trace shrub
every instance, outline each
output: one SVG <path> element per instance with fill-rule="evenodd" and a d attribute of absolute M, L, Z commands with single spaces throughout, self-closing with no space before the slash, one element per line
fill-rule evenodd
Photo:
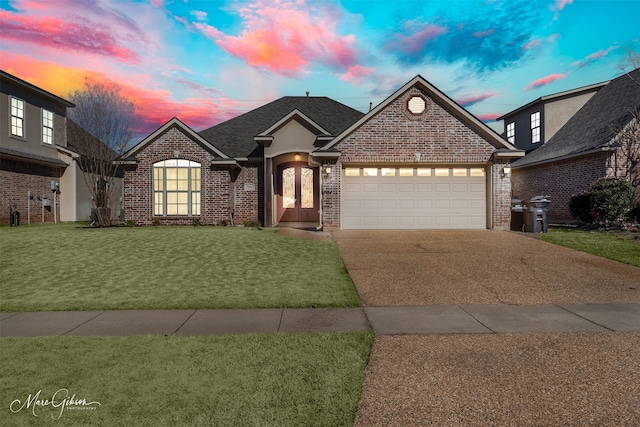
<path fill-rule="evenodd" d="M 225 219 L 224 219 L 219 222 L 219 226 L 223 226 L 224 227 L 228 226 L 228 221 Z"/>
<path fill-rule="evenodd" d="M 200 226 L 202 225 L 200 219 L 198 218 L 193 218 L 192 221 L 192 225 L 195 227 Z"/>
<path fill-rule="evenodd" d="M 152 224 L 154 226 L 159 226 L 160 224 L 160 220 L 156 218 L 157 219 L 153 219 Z"/>
<path fill-rule="evenodd" d="M 254 220 L 247 220 L 245 221 L 244 222 L 244 227 L 249 227 L 258 228 L 260 227 L 260 223 L 258 221 Z"/>
<path fill-rule="evenodd" d="M 584 193 L 572 196 L 569 205 L 570 212 L 573 217 L 584 223 L 592 223 L 594 219 L 592 211 L 591 202 L 591 197 L 590 193 Z"/>
<path fill-rule="evenodd" d="M 590 191 L 590 200 L 594 215 L 594 222 L 603 227 L 620 227 L 624 222 L 626 214 L 633 208 L 633 203 L 634 189 L 632 185 L 629 181 L 619 178 L 603 178 L 592 185 Z"/>
<path fill-rule="evenodd" d="M 129 227 L 134 227 L 136 225 L 135 221 L 131 220 L 127 220 L 125 223 L 126 226 Z"/>

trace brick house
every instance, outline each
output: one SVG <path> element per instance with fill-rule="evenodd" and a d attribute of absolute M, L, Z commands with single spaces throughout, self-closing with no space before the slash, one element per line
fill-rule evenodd
<path fill-rule="evenodd" d="M 509 228 L 511 189 L 508 164 L 524 154 L 420 76 L 416 76 L 366 115 L 325 97 L 285 97 L 197 134 L 175 117 L 123 155 L 125 218 L 139 224 L 190 224 L 196 218 L 203 224 L 242 223 L 249 220 L 268 226 L 288 226 L 304 228 L 351 229 Z"/>
<path fill-rule="evenodd" d="M 513 196 L 525 200 L 537 195 L 545 195 L 551 198 L 549 217 L 550 221 L 564 222 L 573 220 L 569 211 L 569 203 L 572 196 L 588 191 L 591 185 L 599 179 L 606 177 L 622 177 L 628 179 L 637 189 L 640 184 L 640 164 L 639 125 L 636 113 L 640 110 L 640 68 L 604 84 L 584 104 L 548 141 L 512 165 Z M 635 139 L 626 138 L 635 130 Z M 636 200 L 640 202 L 638 190 Z"/>
<path fill-rule="evenodd" d="M 62 159 L 67 151 L 67 108 L 75 105 L 42 89 L 0 70 L 0 150 L 0 223 L 9 223 L 10 210 L 17 210 L 20 214 L 20 222 L 52 222 L 66 218 L 66 205 L 72 205 L 75 199 L 61 188 L 60 194 L 56 194 L 55 204 L 51 181 L 60 182 L 69 164 Z"/>

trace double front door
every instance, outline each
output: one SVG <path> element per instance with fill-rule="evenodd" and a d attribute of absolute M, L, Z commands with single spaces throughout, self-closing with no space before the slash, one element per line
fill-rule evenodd
<path fill-rule="evenodd" d="M 278 222 L 315 222 L 319 221 L 319 169 L 316 167 L 311 167 L 305 162 L 291 162 L 277 166 L 277 208 Z"/>

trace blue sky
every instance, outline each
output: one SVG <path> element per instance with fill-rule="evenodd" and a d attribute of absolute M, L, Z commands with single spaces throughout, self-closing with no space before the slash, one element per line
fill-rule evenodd
<path fill-rule="evenodd" d="M 418 73 L 489 124 L 495 118 L 541 96 L 610 79 L 621 74 L 620 64 L 627 56 L 627 49 L 640 50 L 640 1 L 569 0 L 405 1 L 313 1 L 309 0 L 249 1 L 157 0 L 134 1 L 96 0 L 0 0 L 0 68 L 63 97 L 83 86 L 84 78 L 116 81 L 122 88 L 122 93 L 138 104 L 140 120 L 138 133 L 142 138 L 175 115 L 198 131 L 285 95 L 327 96 L 364 112 L 384 99 Z"/>

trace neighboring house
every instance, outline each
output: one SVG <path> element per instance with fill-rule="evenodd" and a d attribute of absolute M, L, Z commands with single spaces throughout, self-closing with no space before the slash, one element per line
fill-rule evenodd
<path fill-rule="evenodd" d="M 63 205 L 65 221 L 87 221 L 92 220 L 91 213 L 94 208 L 93 196 L 100 194 L 101 185 L 105 185 L 99 181 L 105 177 L 96 176 L 94 165 L 102 159 L 116 159 L 117 155 L 111 148 L 104 144 L 69 118 L 67 124 L 67 150 L 60 149 L 64 154 L 63 158 L 69 165 L 62 178 L 61 185 L 74 201 L 73 204 Z M 103 188 L 109 195 L 110 206 L 98 206 L 98 208 L 109 208 L 112 220 L 118 220 L 122 206 L 123 185 L 122 170 L 117 170 L 115 176 L 109 179 L 112 188 Z M 98 202 L 94 203 L 100 205 L 103 198 L 98 197 Z M 95 192 L 89 190 L 89 186 L 96 188 Z"/>
<path fill-rule="evenodd" d="M 549 221 L 573 221 L 569 211 L 569 203 L 572 196 L 588 191 L 591 185 L 599 179 L 606 177 L 623 177 L 630 180 L 638 189 L 640 175 L 639 164 L 640 148 L 638 140 L 640 133 L 637 113 L 640 108 L 640 68 L 609 82 L 598 90 L 544 145 L 512 164 L 513 197 L 525 200 L 537 195 L 545 195 L 551 198 Z M 631 132 L 635 132 L 635 139 L 631 140 L 626 138 Z"/>
<path fill-rule="evenodd" d="M 65 209 L 61 206 L 67 202 L 68 196 L 63 186 L 60 186 L 60 194 L 56 194 L 55 208 L 52 181 L 60 182 L 69 164 L 60 159 L 67 146 L 67 108 L 75 105 L 42 89 L 0 70 L 0 165 L 0 223 L 9 223 L 10 208 L 19 211 L 21 223 L 26 223 L 30 218 L 32 222 L 51 222 L 65 220 Z"/>
<path fill-rule="evenodd" d="M 12 75 L 0 70 L 0 175 L 0 223 L 10 223 L 10 210 L 17 210 L 20 214 L 20 222 L 49 223 L 56 221 L 89 221 L 91 212 L 92 198 L 84 179 L 84 174 L 79 165 L 81 146 L 78 141 L 88 133 L 67 118 L 67 108 L 74 108 L 74 104 Z M 122 191 L 122 178 L 116 180 L 119 201 Z M 52 190 L 52 181 L 57 182 L 58 190 L 55 194 Z M 114 217 L 118 215 L 119 206 L 113 210 Z M 94 137 L 92 143 L 100 144 Z"/>
<path fill-rule="evenodd" d="M 511 160 L 525 155 L 420 76 L 416 76 L 366 115 L 325 97 L 284 97 L 198 134 L 175 117 L 123 155 L 125 219 L 138 224 L 190 224 L 196 219 L 202 224 L 241 223 L 255 220 L 266 226 L 337 229 L 401 229 L 510 228 L 511 183 L 507 166 Z"/>
<path fill-rule="evenodd" d="M 545 143 L 592 97 L 609 82 L 609 81 L 578 88 L 541 97 L 498 118 L 504 121 L 504 130 L 503 137 L 518 148 L 528 153 L 538 148 Z"/>

